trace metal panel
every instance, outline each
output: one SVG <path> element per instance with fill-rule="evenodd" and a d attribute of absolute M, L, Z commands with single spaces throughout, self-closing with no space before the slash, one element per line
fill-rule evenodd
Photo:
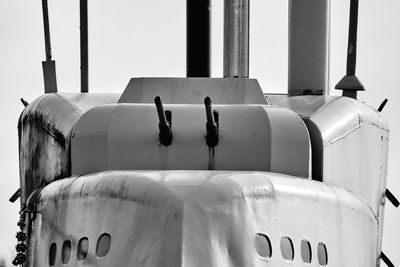
<path fill-rule="evenodd" d="M 75 126 L 72 141 L 71 155 L 72 163 L 72 173 L 78 175 L 86 174 L 100 171 L 121 169 L 128 170 L 169 170 L 178 169 L 206 170 L 210 168 L 218 170 L 263 170 L 277 172 L 305 177 L 309 177 L 310 149 L 308 133 L 303 121 L 295 114 L 289 110 L 270 106 L 240 105 L 214 105 L 213 108 L 219 112 L 219 144 L 214 148 L 209 148 L 206 143 L 206 113 L 203 105 L 164 105 L 165 110 L 170 110 L 172 114 L 172 127 L 173 137 L 172 144 L 168 146 L 161 145 L 159 139 L 158 119 L 155 105 L 145 104 L 119 104 L 99 107 L 93 109 L 84 114 Z"/>
<path fill-rule="evenodd" d="M 380 113 L 374 109 L 357 100 L 346 97 L 340 97 L 335 100 L 330 102 L 310 118 L 318 127 L 321 132 L 323 140 L 324 172 L 324 182 L 343 187 L 357 194 L 367 202 L 379 220 L 379 227 L 378 231 L 382 233 L 383 223 L 383 213 L 385 197 L 386 183 L 386 175 L 389 132 L 387 123 Z M 380 256 L 381 248 L 381 237 L 377 241 L 377 249 L 376 254 Z"/>
<path fill-rule="evenodd" d="M 87 110 L 102 103 L 115 103 L 119 96 L 118 94 L 92 94 L 89 96 L 81 94 L 47 94 L 38 98 L 26 107 L 21 115 L 18 126 L 19 130 L 19 152 L 21 195 L 21 203 L 25 203 L 26 199 L 32 191 L 38 187 L 58 179 L 70 176 L 70 163 L 69 159 L 70 139 L 71 130 L 80 117 Z"/>
<path fill-rule="evenodd" d="M 109 233 L 112 241 L 109 253 L 104 257 L 88 256 L 84 263 L 99 267 L 118 266 L 216 267 L 249 266 L 255 267 L 287 265 L 279 253 L 279 240 L 285 235 L 292 239 L 295 251 L 293 266 L 304 266 L 300 253 L 300 243 L 305 237 L 310 242 L 314 257 L 310 266 L 319 266 L 316 256 L 317 243 L 322 242 L 326 245 L 328 256 L 328 266 L 375 266 L 377 261 L 375 254 L 377 233 L 377 221 L 368 206 L 355 195 L 344 189 L 311 180 L 278 174 L 258 172 L 194 171 L 110 171 L 57 181 L 43 188 L 38 208 L 38 214 L 33 226 L 34 237 L 31 246 L 35 261 L 31 266 L 47 266 L 49 245 L 53 242 L 60 244 L 66 239 L 71 239 L 74 247 L 81 237 L 85 236 L 94 244 L 102 233 Z M 270 238 L 273 252 L 271 258 L 266 260 L 259 257 L 254 244 L 255 233 L 263 233 Z M 90 245 L 88 255 L 95 255 L 95 245 Z M 76 257 L 71 257 L 70 264 L 75 267 Z"/>
<path fill-rule="evenodd" d="M 55 61 L 51 60 L 52 61 L 43 61 L 42 64 L 44 79 L 44 83 L 45 93 L 57 93 L 57 87 L 56 74 Z"/>
<path fill-rule="evenodd" d="M 305 117 L 309 117 L 313 115 L 319 109 L 324 106 L 328 102 L 338 97 L 330 96 L 328 97 L 316 95 L 292 96 L 284 94 L 266 94 L 268 102 L 272 105 L 276 105 L 282 107 L 288 108 L 296 113 L 300 116 Z"/>
<path fill-rule="evenodd" d="M 132 78 L 126 88 L 118 102 L 119 103 L 153 103 L 156 96 L 160 96 L 165 104 L 203 104 L 204 98 L 210 96 L 214 104 L 268 104 L 260 86 L 256 79 L 210 78 Z"/>
<path fill-rule="evenodd" d="M 310 133 L 313 155 L 318 154 L 319 158 L 316 162 L 313 158 L 313 164 L 319 164 L 322 159 L 322 170 L 318 170 L 313 165 L 313 176 L 315 171 L 320 172 L 322 180 L 327 183 L 342 187 L 358 195 L 370 206 L 378 220 L 378 234 L 376 255 L 378 259 L 381 251 L 384 211 L 389 133 L 388 125 L 380 112 L 359 101 L 346 97 L 303 96 L 289 97 L 282 95 L 268 96 L 269 101 L 274 104 L 289 108 L 305 118 Z"/>
<path fill-rule="evenodd" d="M 312 121 L 322 134 L 321 139 L 323 143 L 320 148 L 324 150 L 324 171 L 328 172 L 324 176 L 324 180 L 334 184 L 342 186 L 360 194 L 373 208 L 376 214 L 378 213 L 378 208 L 381 203 L 386 183 L 386 165 L 387 149 L 389 129 L 386 121 L 378 111 L 359 101 L 342 97 L 304 96 L 288 97 L 285 95 L 268 96 L 268 100 L 273 104 L 288 108 Z M 334 153 L 331 146 L 337 146 Z"/>

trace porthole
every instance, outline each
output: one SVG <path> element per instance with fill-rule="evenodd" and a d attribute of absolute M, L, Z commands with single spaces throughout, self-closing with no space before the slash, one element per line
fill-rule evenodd
<path fill-rule="evenodd" d="M 69 240 L 65 240 L 67 241 L 64 241 L 61 252 L 61 260 L 63 264 L 67 264 L 70 258 L 71 254 L 71 241 Z"/>
<path fill-rule="evenodd" d="M 294 257 L 294 249 L 292 240 L 288 237 L 282 237 L 280 243 L 281 252 L 284 259 L 289 261 L 293 261 Z"/>
<path fill-rule="evenodd" d="M 312 257 L 312 252 L 310 242 L 306 240 L 302 240 L 301 245 L 301 254 L 303 261 L 303 262 L 307 263 L 311 263 Z"/>
<path fill-rule="evenodd" d="M 85 259 L 88 253 L 89 247 L 89 242 L 87 237 L 84 237 L 79 240 L 77 248 L 77 257 L 78 261 L 81 261 Z"/>
<path fill-rule="evenodd" d="M 270 258 L 272 254 L 272 250 L 271 243 L 269 237 L 263 234 L 259 233 L 257 233 L 255 237 L 255 247 L 257 252 L 260 257 L 266 258 Z"/>
<path fill-rule="evenodd" d="M 318 260 L 320 265 L 322 266 L 326 266 L 328 263 L 328 256 L 326 247 L 324 243 L 320 242 L 319 244 L 318 242 L 318 251 L 317 249 L 318 255 Z"/>
<path fill-rule="evenodd" d="M 96 249 L 96 255 L 99 257 L 105 257 L 110 249 L 111 243 L 111 237 L 109 234 L 105 233 L 103 233 L 99 238 L 97 242 Z"/>
<path fill-rule="evenodd" d="M 57 251 L 57 247 L 56 243 L 52 243 L 49 250 L 49 266 L 51 267 L 55 265 Z"/>

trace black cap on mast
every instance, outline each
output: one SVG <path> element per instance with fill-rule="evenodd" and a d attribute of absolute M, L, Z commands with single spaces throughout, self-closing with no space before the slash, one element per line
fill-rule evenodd
<path fill-rule="evenodd" d="M 346 74 L 339 82 L 335 87 L 335 89 L 343 90 L 343 96 L 351 97 L 357 99 L 357 91 L 365 91 L 364 87 L 355 74 L 356 70 L 356 63 L 357 41 L 357 35 L 358 13 L 358 0 L 351 0 L 350 8 L 349 29 L 348 41 L 347 60 L 347 65 Z"/>

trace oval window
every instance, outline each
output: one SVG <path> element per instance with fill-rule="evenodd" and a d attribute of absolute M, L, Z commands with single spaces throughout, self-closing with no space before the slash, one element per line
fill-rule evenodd
<path fill-rule="evenodd" d="M 64 241 L 62 248 L 61 256 L 61 260 L 63 264 L 67 264 L 70 258 L 71 252 L 71 241 L 69 240 L 65 240 L 67 241 Z"/>
<path fill-rule="evenodd" d="M 107 254 L 110 249 L 111 243 L 111 237 L 109 234 L 105 233 L 103 233 L 99 238 L 97 242 L 96 249 L 96 255 L 99 257 L 103 257 Z"/>
<path fill-rule="evenodd" d="M 89 242 L 87 237 L 84 237 L 79 240 L 77 248 L 77 257 L 78 261 L 81 261 L 85 259 L 88 253 L 89 247 Z"/>
<path fill-rule="evenodd" d="M 324 243 L 320 242 L 319 244 L 318 242 L 318 251 L 317 249 L 318 255 L 318 260 L 320 265 L 322 266 L 326 266 L 328 262 L 328 258 L 327 251 L 326 247 Z"/>
<path fill-rule="evenodd" d="M 270 258 L 272 254 L 272 250 L 271 243 L 269 237 L 263 234 L 259 233 L 257 233 L 255 239 L 255 246 L 256 250 L 260 257 L 266 258 Z"/>
<path fill-rule="evenodd" d="M 303 261 L 303 262 L 307 263 L 311 263 L 312 257 L 311 245 L 310 245 L 309 241 L 305 240 L 302 240 L 301 245 L 301 253 Z"/>
<path fill-rule="evenodd" d="M 294 249 L 292 241 L 289 237 L 282 237 L 280 242 L 280 246 L 282 255 L 285 260 L 292 261 L 294 258 Z"/>
<path fill-rule="evenodd" d="M 55 265 L 57 250 L 57 248 L 56 243 L 52 243 L 49 250 L 49 264 L 51 267 Z"/>

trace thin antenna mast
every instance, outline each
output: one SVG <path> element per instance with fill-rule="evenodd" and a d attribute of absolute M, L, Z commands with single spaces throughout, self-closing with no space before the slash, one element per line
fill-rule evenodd
<path fill-rule="evenodd" d="M 45 48 L 46 57 L 46 61 L 42 62 L 44 81 L 45 93 L 56 93 L 57 91 L 56 73 L 55 66 L 55 61 L 52 60 L 51 48 L 50 33 L 49 21 L 48 10 L 48 5 L 47 0 L 42 0 L 43 21 L 44 25 Z"/>
<path fill-rule="evenodd" d="M 81 66 L 81 92 L 83 93 L 87 93 L 89 85 L 88 80 L 88 5 L 87 0 L 80 0 L 80 32 Z"/>
<path fill-rule="evenodd" d="M 187 0 L 186 3 L 186 13 L 187 18 L 186 25 L 187 29 L 186 61 L 186 71 L 187 77 L 210 77 L 211 70 L 210 63 L 211 58 L 210 47 L 210 42 L 211 38 L 210 34 L 211 22 L 211 5 L 210 0 Z"/>
<path fill-rule="evenodd" d="M 44 24 L 45 48 L 46 56 L 46 61 L 51 61 L 52 59 L 51 48 L 50 35 L 49 22 L 48 9 L 48 5 L 47 0 L 42 0 L 43 22 Z"/>
<path fill-rule="evenodd" d="M 355 74 L 356 70 L 357 39 L 358 13 L 358 0 L 351 0 L 350 8 L 349 25 L 348 45 L 347 54 L 347 63 L 346 74 L 339 82 L 335 87 L 335 89 L 343 90 L 343 96 L 351 97 L 357 99 L 357 91 L 365 91 L 363 86 Z"/>

